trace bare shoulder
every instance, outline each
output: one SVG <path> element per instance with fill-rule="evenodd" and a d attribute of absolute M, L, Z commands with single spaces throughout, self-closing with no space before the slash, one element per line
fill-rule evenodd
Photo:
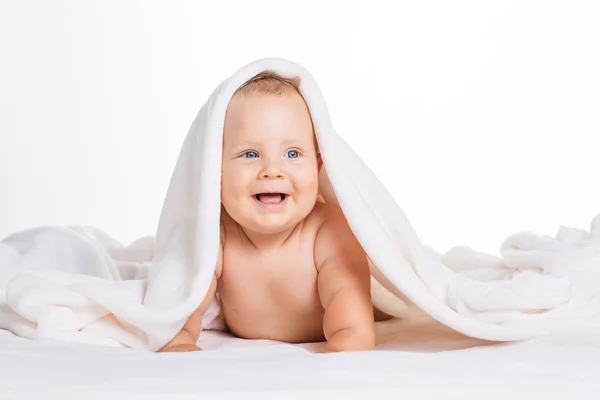
<path fill-rule="evenodd" d="M 345 218 L 344 214 L 340 207 L 336 206 L 336 205 L 317 202 L 309 218 L 311 218 L 315 223 L 319 225 L 319 229 L 325 225 L 325 228 L 330 227 L 334 227 L 347 226 L 347 222 Z"/>
<path fill-rule="evenodd" d="M 368 264 L 366 260 L 366 255 L 362 247 L 358 241 L 349 225 L 343 212 L 340 208 L 334 205 L 319 203 L 318 210 L 315 206 L 316 219 L 318 217 L 320 224 L 315 239 L 315 263 L 318 269 L 328 260 L 334 259 L 346 264 L 352 264 L 359 268 L 368 268 Z"/>
<path fill-rule="evenodd" d="M 340 208 L 334 205 L 317 202 L 310 213 L 305 220 L 305 224 L 309 224 L 316 227 L 318 229 L 323 223 L 331 213 L 341 212 Z"/>

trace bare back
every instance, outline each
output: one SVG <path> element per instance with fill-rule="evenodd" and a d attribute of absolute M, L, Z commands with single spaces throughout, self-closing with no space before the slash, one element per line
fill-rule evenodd
<path fill-rule="evenodd" d="M 261 253 L 253 246 L 237 223 L 225 214 L 222 218 L 224 234 L 222 270 L 217 283 L 223 317 L 228 328 L 235 336 L 251 339 L 268 339 L 294 343 L 324 341 L 323 324 L 324 309 L 319 296 L 317 284 L 318 271 L 314 259 L 314 245 L 317 232 L 325 217 L 327 207 L 332 207 L 318 202 L 314 209 L 304 221 L 296 227 L 286 243 L 276 249 Z"/>

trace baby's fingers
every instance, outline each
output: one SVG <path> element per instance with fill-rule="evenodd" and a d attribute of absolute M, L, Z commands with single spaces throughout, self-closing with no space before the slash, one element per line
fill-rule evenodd
<path fill-rule="evenodd" d="M 169 348 L 164 350 L 166 352 L 183 352 L 198 351 L 202 351 L 203 349 L 195 345 L 187 344 L 181 344 Z"/>
<path fill-rule="evenodd" d="M 331 353 L 336 352 L 335 350 L 330 347 L 327 343 L 325 343 L 315 350 L 314 353 Z"/>

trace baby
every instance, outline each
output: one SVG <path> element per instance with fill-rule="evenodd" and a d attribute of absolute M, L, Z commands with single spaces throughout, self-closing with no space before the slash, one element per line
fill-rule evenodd
<path fill-rule="evenodd" d="M 321 352 L 369 350 L 375 346 L 375 321 L 390 318 L 372 307 L 370 297 L 370 273 L 366 255 L 351 231 L 340 208 L 321 201 L 318 190 L 318 174 L 322 164 L 308 108 L 297 88 L 297 81 L 282 78 L 269 71 L 256 76 L 236 91 L 227 108 L 223 136 L 221 199 L 221 246 L 212 283 L 204 300 L 178 333 L 161 351 L 185 351 L 202 350 L 196 345 L 201 329 L 201 319 L 218 291 L 220 297 L 222 316 L 229 331 L 235 336 L 250 339 L 268 339 L 292 343 L 324 342 Z"/>

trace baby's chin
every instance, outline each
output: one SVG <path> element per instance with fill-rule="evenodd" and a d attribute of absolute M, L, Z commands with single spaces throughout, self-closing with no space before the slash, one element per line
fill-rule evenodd
<path fill-rule="evenodd" d="M 305 215 L 298 213 L 287 215 L 273 215 L 267 216 L 261 215 L 255 216 L 248 221 L 247 222 L 244 227 L 260 234 L 267 235 L 277 235 L 288 231 L 292 229 L 306 217 Z"/>

